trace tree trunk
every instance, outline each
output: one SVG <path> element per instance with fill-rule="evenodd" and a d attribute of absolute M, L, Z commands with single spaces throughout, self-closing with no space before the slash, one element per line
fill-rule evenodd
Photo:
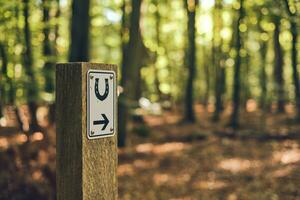
<path fill-rule="evenodd" d="M 132 12 L 131 10 L 129 33 L 129 40 L 128 44 L 124 46 L 122 54 L 123 54 L 122 58 L 121 81 L 121 86 L 123 87 L 123 91 L 119 97 L 119 106 L 118 104 L 119 111 L 118 120 L 119 124 L 118 131 L 119 135 L 118 136 L 118 147 L 124 147 L 126 143 L 127 123 L 129 115 L 129 108 L 128 108 L 130 100 L 133 100 L 134 98 L 133 88 L 135 88 L 134 84 L 134 80 L 131 80 L 136 77 L 134 76 L 135 70 L 139 70 L 138 65 L 138 59 L 140 55 L 138 51 L 139 49 L 140 25 L 139 26 L 140 20 L 140 12 L 142 0 L 131 0 Z M 123 12 L 123 17 L 125 17 L 126 12 Z"/>
<path fill-rule="evenodd" d="M 61 13 L 60 4 L 60 0 L 56 0 L 56 8 L 55 21 L 56 19 L 55 23 L 54 34 L 55 32 L 54 47 L 54 52 L 57 57 L 58 52 L 57 51 L 57 41 L 59 37 L 59 20 Z"/>
<path fill-rule="evenodd" d="M 186 58 L 188 69 L 188 78 L 186 87 L 185 106 L 185 121 L 190 122 L 194 122 L 195 120 L 195 115 L 193 106 L 194 104 L 193 95 L 193 85 L 195 77 L 196 69 L 196 51 L 195 36 L 196 26 L 195 28 L 196 14 L 196 9 L 198 4 L 198 0 L 194 0 L 190 1 L 184 0 L 185 4 L 185 6 L 188 18 L 188 24 L 187 28 L 188 32 L 188 45 L 186 53 Z"/>
<path fill-rule="evenodd" d="M 142 95 L 143 85 L 144 84 L 142 78 L 140 69 L 140 65 L 136 71 L 135 78 L 133 79 L 135 82 L 136 83 L 132 84 L 136 86 L 134 90 L 134 99 L 132 99 L 136 102 L 138 102 Z"/>
<path fill-rule="evenodd" d="M 0 118 L 4 116 L 3 110 L 4 110 L 5 103 L 5 99 L 7 98 L 5 90 L 6 81 L 7 82 L 9 77 L 7 75 L 7 68 L 8 64 L 7 55 L 4 44 L 0 43 L 0 54 L 2 62 L 1 68 L 1 72 L 0 83 L 1 84 L 0 89 Z"/>
<path fill-rule="evenodd" d="M 235 58 L 234 74 L 233 91 L 233 98 L 232 96 L 233 104 L 233 110 L 231 116 L 231 120 L 229 125 L 233 128 L 238 128 L 239 124 L 239 120 L 238 115 L 239 115 L 240 97 L 240 75 L 241 59 L 240 52 L 242 45 L 242 41 L 241 34 L 239 28 L 239 27 L 242 22 L 245 15 L 243 5 L 243 0 L 240 0 L 240 4 L 238 22 L 236 28 L 236 50 L 237 54 Z"/>
<path fill-rule="evenodd" d="M 206 82 L 205 87 L 206 87 L 205 90 L 204 104 L 207 108 L 207 106 L 209 102 L 210 92 L 210 71 L 209 62 L 206 60 L 204 60 L 204 68 L 205 80 L 205 84 Z M 203 57 L 206 57 L 207 53 L 205 51 L 207 50 L 204 48 L 202 49 L 204 50 Z"/>
<path fill-rule="evenodd" d="M 30 112 L 31 118 L 29 126 L 29 132 L 32 133 L 32 132 L 40 130 L 40 128 L 38 124 L 36 115 L 37 107 L 36 100 L 38 97 L 38 90 L 37 88 L 35 76 L 33 68 L 33 60 L 31 42 L 31 35 L 29 23 L 29 0 L 23 0 L 24 6 L 23 5 L 24 25 L 24 33 L 25 43 L 24 62 L 25 72 L 29 80 L 28 79 L 27 94 L 27 99 Z"/>
<path fill-rule="evenodd" d="M 260 50 L 261 58 L 260 77 L 260 85 L 261 89 L 260 98 L 260 108 L 264 111 L 266 110 L 266 106 L 267 102 L 266 103 L 267 97 L 267 81 L 266 66 L 265 68 L 266 62 L 267 44 L 268 43 L 264 41 L 260 42 L 262 43 Z"/>
<path fill-rule="evenodd" d="M 124 147 L 126 143 L 126 136 L 128 111 L 127 106 L 125 100 L 125 94 L 123 94 L 124 91 L 121 92 L 118 101 L 118 146 L 120 147 Z M 122 69 L 121 76 L 121 82 L 120 84 L 123 88 L 124 90 L 125 81 L 123 77 L 125 75 L 124 62 L 125 58 L 126 46 L 125 35 L 127 27 L 126 24 L 126 17 L 127 19 L 126 12 L 126 0 L 123 0 L 122 7 L 121 5 L 122 16 L 120 33 L 121 43 L 122 56 L 122 60 L 121 67 L 122 65 L 121 71 Z"/>
<path fill-rule="evenodd" d="M 55 89 L 54 82 L 54 76 L 55 78 L 54 69 L 54 53 L 51 47 L 51 44 L 49 39 L 50 31 L 50 17 L 49 13 L 50 9 L 51 1 L 47 0 L 42 0 L 43 14 L 43 20 L 42 18 L 43 26 L 43 32 L 44 36 L 43 47 L 43 54 L 45 61 L 44 67 L 43 69 L 45 80 L 45 92 L 53 94 Z M 48 117 L 50 125 L 51 124 L 53 124 L 55 120 L 55 110 L 54 112 L 55 107 L 54 102 L 50 102 L 49 109 Z M 58 36 L 58 24 L 56 23 L 54 32 L 55 36 L 54 45 L 56 45 L 56 41 Z M 60 12 L 59 5 L 59 0 L 57 2 L 58 9 L 57 7 L 56 17 L 59 17 Z"/>
<path fill-rule="evenodd" d="M 43 33 L 44 37 L 43 46 L 43 54 L 45 61 L 44 67 L 43 69 L 45 80 L 45 91 L 49 93 L 53 93 L 54 91 L 54 68 L 53 57 L 52 59 L 53 54 L 49 38 L 50 30 L 50 18 L 49 14 L 50 8 L 50 3 L 52 3 L 48 0 L 42 0 L 43 14 L 43 20 L 42 18 L 43 26 Z"/>
<path fill-rule="evenodd" d="M 296 105 L 297 109 L 297 120 L 300 121 L 300 91 L 299 80 L 299 76 L 297 66 L 297 35 L 298 37 L 297 29 L 297 25 L 295 22 L 291 22 L 292 43 L 292 47 L 291 54 L 292 56 L 291 61 L 292 59 L 293 76 L 294 88 Z"/>
<path fill-rule="evenodd" d="M 72 5 L 71 31 L 71 35 L 69 54 L 69 61 L 72 62 L 77 62 L 88 61 L 89 59 L 89 34 L 90 16 L 89 14 L 90 0 L 73 0 Z"/>
<path fill-rule="evenodd" d="M 155 23 L 156 33 L 156 38 L 157 48 L 155 58 L 156 56 L 156 63 L 153 65 L 154 69 L 154 83 L 156 91 L 157 92 L 159 101 L 162 100 L 162 93 L 160 89 L 160 83 L 158 69 L 157 64 L 158 66 L 158 61 L 159 53 L 158 53 L 160 45 L 161 45 L 160 36 L 161 17 L 160 15 L 159 8 L 159 1 L 157 0 L 155 0 L 156 11 L 155 13 L 156 25 Z"/>
<path fill-rule="evenodd" d="M 21 132 L 24 132 L 24 128 L 23 121 L 22 121 L 20 112 L 17 106 L 16 105 L 16 91 L 17 89 L 16 84 L 13 84 L 13 81 L 12 81 L 10 89 L 11 89 L 10 93 L 10 102 L 13 107 L 14 112 L 16 116 L 16 121 L 17 119 L 18 126 Z M 19 4 L 16 4 L 15 9 L 15 16 L 16 22 L 15 27 L 16 25 L 15 29 L 16 35 L 15 33 L 16 40 L 15 38 L 16 44 L 22 44 L 21 37 L 21 32 L 19 27 L 20 13 Z M 16 54 L 13 56 L 18 57 Z M 15 79 L 15 76 L 13 76 L 13 79 Z M 14 81 L 15 83 L 15 80 Z"/>
<path fill-rule="evenodd" d="M 222 109 L 222 103 L 223 105 L 222 98 L 222 86 L 223 88 L 222 82 L 221 82 L 223 78 L 222 75 L 223 72 L 221 64 L 222 52 L 221 48 L 222 42 L 222 40 L 220 36 L 221 27 L 222 25 L 220 21 L 221 16 L 222 2 L 219 0 L 217 0 L 215 5 L 214 16 L 214 38 L 213 47 L 214 51 L 213 51 L 215 55 L 213 55 L 214 59 L 215 73 L 215 109 L 213 117 L 213 121 L 219 121 L 220 115 L 220 113 Z"/>
<path fill-rule="evenodd" d="M 59 37 L 59 19 L 61 14 L 60 5 L 60 0 L 56 0 L 56 7 L 55 22 L 54 33 L 55 37 L 54 42 L 54 48 L 52 50 L 52 56 L 55 57 L 56 63 L 58 59 L 57 43 L 58 43 L 57 41 Z M 56 104 L 55 106 L 55 101 L 50 103 L 49 108 L 48 116 L 49 122 L 51 125 L 55 123 L 55 110 Z M 53 81 L 53 87 L 55 87 L 55 83 Z M 55 77 L 54 73 L 52 77 Z"/>
<path fill-rule="evenodd" d="M 275 91 L 277 95 L 277 103 L 278 109 L 277 107 L 278 112 L 284 112 L 284 106 L 285 102 L 284 97 L 284 87 L 283 68 L 283 55 L 281 47 L 279 40 L 280 32 L 280 17 L 276 16 L 274 16 L 274 21 L 275 27 L 273 39 L 274 39 L 274 57 L 275 55 L 274 62 L 274 67 L 275 87 Z"/>
<path fill-rule="evenodd" d="M 221 113 L 224 109 L 224 99 L 226 91 L 226 69 L 224 61 L 225 57 L 221 58 L 220 69 L 220 83 L 219 81 L 220 89 L 219 106 L 220 111 Z"/>
<path fill-rule="evenodd" d="M 294 91 L 295 95 L 295 99 L 297 111 L 296 117 L 297 121 L 300 121 L 300 92 L 299 77 L 297 65 L 297 56 L 298 58 L 297 49 L 297 39 L 298 35 L 297 28 L 297 16 L 295 12 L 292 12 L 289 6 L 289 2 L 288 0 L 284 0 L 285 6 L 286 6 L 286 10 L 290 18 L 291 27 L 292 39 L 291 59 L 292 63 L 293 75 Z"/>
<path fill-rule="evenodd" d="M 249 78 L 250 72 L 250 67 L 249 65 L 250 61 L 250 57 L 248 53 L 246 53 L 246 54 L 243 61 L 244 66 L 242 71 L 241 69 L 242 78 L 241 83 L 243 90 L 242 89 L 241 100 L 242 104 L 246 111 L 247 111 L 247 102 L 251 97 L 251 90 Z M 246 41 L 247 39 L 245 38 L 244 40 Z"/>
<path fill-rule="evenodd" d="M 215 75 L 215 109 L 213 117 L 213 121 L 219 121 L 220 117 L 220 113 L 222 110 L 222 103 L 223 105 L 222 98 L 222 86 L 223 88 L 222 82 L 221 82 L 223 78 L 222 76 L 223 71 L 221 66 L 220 65 L 219 55 L 217 61 L 218 61 L 215 68 L 216 68 Z M 220 49 L 216 52 L 220 53 Z"/>

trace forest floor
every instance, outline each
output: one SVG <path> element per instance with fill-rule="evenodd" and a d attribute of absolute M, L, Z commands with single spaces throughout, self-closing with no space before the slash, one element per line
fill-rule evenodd
<path fill-rule="evenodd" d="M 300 124 L 296 124 L 292 119 L 292 114 L 263 114 L 259 111 L 243 112 L 240 129 L 236 131 L 226 127 L 228 117 L 226 109 L 219 123 L 211 123 L 211 114 L 199 104 L 196 108 L 197 112 L 197 124 L 181 123 L 180 112 L 173 112 L 167 111 L 158 116 L 145 114 L 143 123 L 139 122 L 130 125 L 131 131 L 128 135 L 127 147 L 119 149 L 118 183 L 119 191 L 119 199 L 130 200 L 169 200 L 196 200 L 201 199 L 206 200 L 293 200 L 300 199 L 300 138 Z M 36 133 L 29 138 L 25 135 L 6 128 L 0 128 L 0 199 L 54 199 L 55 191 L 55 133 L 52 126 L 48 131 L 47 139 L 42 133 Z"/>

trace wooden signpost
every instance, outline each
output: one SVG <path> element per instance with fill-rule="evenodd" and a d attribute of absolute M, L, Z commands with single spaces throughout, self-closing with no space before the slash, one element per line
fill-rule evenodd
<path fill-rule="evenodd" d="M 117 178 L 116 174 L 117 164 L 117 96 L 116 92 L 117 84 L 117 69 L 116 65 L 87 63 L 67 63 L 63 64 L 57 64 L 56 73 L 56 107 L 57 145 L 57 200 L 113 200 L 117 199 Z"/>

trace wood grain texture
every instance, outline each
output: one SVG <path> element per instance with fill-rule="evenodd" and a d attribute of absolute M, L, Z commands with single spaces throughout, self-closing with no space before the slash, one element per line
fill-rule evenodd
<path fill-rule="evenodd" d="M 67 64 L 58 64 L 56 73 L 57 115 L 57 194 L 58 200 L 75 200 L 79 199 L 90 200 L 113 200 L 117 199 L 117 178 L 116 174 L 117 164 L 117 133 L 112 137 L 89 140 L 86 133 L 87 129 L 87 96 L 86 98 L 87 90 L 87 71 L 90 69 L 113 70 L 117 74 L 117 65 L 89 63 L 69 63 Z M 114 91 L 115 99 L 117 99 L 116 91 Z M 117 122 L 117 112 L 115 116 L 115 122 Z M 115 106 L 117 109 L 117 101 Z"/>

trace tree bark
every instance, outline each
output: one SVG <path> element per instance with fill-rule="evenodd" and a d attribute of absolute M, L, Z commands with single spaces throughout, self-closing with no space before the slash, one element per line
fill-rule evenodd
<path fill-rule="evenodd" d="M 205 87 L 206 87 L 205 90 L 204 104 L 207 108 L 208 102 L 209 104 L 210 92 L 210 70 L 209 63 L 206 61 L 204 61 L 204 68 L 205 80 L 205 84 L 206 82 Z M 204 52 L 203 54 L 205 58 L 207 54 L 205 52 L 205 48 L 203 48 Z"/>
<path fill-rule="evenodd" d="M 222 42 L 222 40 L 220 36 L 221 27 L 222 25 L 220 21 L 221 16 L 222 2 L 219 0 L 217 0 L 215 4 L 214 17 L 214 33 L 215 39 L 212 41 L 214 41 L 213 46 L 214 51 L 213 51 L 215 55 L 213 55 L 214 59 L 215 73 L 215 109 L 213 117 L 213 121 L 219 121 L 220 117 L 220 113 L 222 110 L 223 104 L 222 97 L 223 83 L 222 81 L 224 80 L 223 75 L 225 75 L 224 72 L 224 66 L 221 66 L 222 52 L 221 48 Z"/>
<path fill-rule="evenodd" d="M 12 81 L 10 89 L 11 89 L 10 93 L 10 102 L 13 107 L 14 113 L 15 113 L 18 125 L 21 132 L 24 132 L 24 128 L 23 121 L 22 121 L 20 112 L 16 104 L 16 88 L 17 90 L 16 84 L 13 84 L 13 81 Z M 15 28 L 16 33 L 15 35 L 16 39 L 15 37 L 16 44 L 20 44 L 22 43 L 21 38 L 21 32 L 19 27 L 19 23 L 18 23 L 20 19 L 20 10 L 19 5 L 21 4 L 16 4 L 15 9 L 15 17 L 16 21 Z M 17 58 L 17 55 L 13 55 L 16 56 Z M 15 77 L 12 78 L 15 79 Z"/>
<path fill-rule="evenodd" d="M 188 69 L 188 76 L 186 88 L 185 101 L 185 121 L 190 122 L 195 122 L 195 115 L 193 105 L 194 107 L 193 90 L 193 86 L 195 77 L 196 69 L 196 51 L 195 36 L 196 26 L 195 28 L 196 14 L 196 9 L 198 4 L 198 0 L 194 0 L 190 1 L 184 0 L 186 12 L 188 17 L 187 32 L 188 30 L 188 44 L 186 54 L 186 58 Z"/>
<path fill-rule="evenodd" d="M 129 102 L 134 99 L 134 95 L 133 88 L 135 88 L 134 82 L 133 78 L 137 78 L 132 74 L 136 73 L 136 70 L 139 70 L 138 65 L 138 59 L 140 55 L 138 51 L 139 49 L 140 25 L 139 26 L 140 20 L 140 12 L 142 0 L 131 0 L 132 11 L 131 12 L 130 19 L 129 36 L 129 40 L 128 44 L 124 45 L 122 55 L 121 83 L 120 83 L 123 88 L 123 92 L 120 94 L 119 99 L 118 105 L 119 111 L 118 120 L 119 124 L 118 137 L 118 147 L 124 147 L 126 143 L 127 124 L 129 116 Z M 124 18 L 126 13 L 123 10 L 123 16 Z"/>
<path fill-rule="evenodd" d="M 158 53 L 160 45 L 161 45 L 160 36 L 161 17 L 160 15 L 159 8 L 159 1 L 157 0 L 155 0 L 155 4 L 156 8 L 155 15 L 156 22 L 155 26 L 156 32 L 156 38 L 157 48 L 155 58 L 156 56 L 156 63 L 153 65 L 154 69 L 154 83 L 156 91 L 157 92 L 159 101 L 162 100 L 162 93 L 160 89 L 160 82 L 158 72 L 159 71 L 157 65 L 158 65 L 158 61 L 159 53 Z"/>
<path fill-rule="evenodd" d="M 229 124 L 233 129 L 238 128 L 239 124 L 239 120 L 238 115 L 239 115 L 240 97 L 240 74 L 241 60 L 240 51 L 242 47 L 242 41 L 241 34 L 239 28 L 239 27 L 243 20 L 245 15 L 243 5 L 243 0 L 240 0 L 240 4 L 238 22 L 236 28 L 236 50 L 237 54 L 235 58 L 234 74 L 233 91 L 233 98 L 232 96 L 233 104 L 233 110 L 231 115 L 231 119 Z"/>
<path fill-rule="evenodd" d="M 43 20 L 42 18 L 43 26 L 43 33 L 44 37 L 43 46 L 43 54 L 45 61 L 44 67 L 43 69 L 45 80 L 45 91 L 49 93 L 53 93 L 54 91 L 54 65 L 52 55 L 53 57 L 53 52 L 51 46 L 49 38 L 50 30 L 50 17 L 49 13 L 50 9 L 50 5 L 51 1 L 47 0 L 42 0 L 43 14 Z"/>
<path fill-rule="evenodd" d="M 242 79 L 241 81 L 241 85 L 243 89 L 241 93 L 241 103 L 246 111 L 247 111 L 247 102 L 251 97 L 251 90 L 249 78 L 250 72 L 250 56 L 247 52 L 243 60 L 243 62 L 244 66 L 242 71 L 241 69 L 241 74 Z M 247 40 L 246 35 L 244 38 L 245 42 Z"/>
<path fill-rule="evenodd" d="M 5 91 L 5 86 L 8 78 L 7 73 L 8 60 L 7 55 L 4 44 L 0 43 L 0 54 L 2 62 L 1 71 L 0 84 L 1 82 L 0 91 L 0 118 L 4 116 L 3 110 L 4 110 L 6 96 L 7 95 Z"/>
<path fill-rule="evenodd" d="M 291 59 L 292 62 L 293 76 L 294 89 L 296 106 L 297 110 L 297 117 L 296 115 L 297 121 L 300 121 L 300 92 L 299 77 L 297 65 L 298 60 L 297 47 L 297 40 L 298 34 L 297 27 L 296 14 L 291 11 L 290 9 L 288 0 L 284 0 L 287 12 L 290 18 L 291 27 L 292 39 Z"/>
<path fill-rule="evenodd" d="M 300 122 L 300 94 L 299 77 L 297 65 L 297 39 L 298 35 L 297 30 L 297 24 L 294 22 L 291 23 L 292 41 L 292 60 L 293 76 L 294 88 L 295 96 L 297 111 L 297 120 L 299 120 Z"/>
<path fill-rule="evenodd" d="M 56 8 L 55 21 L 56 19 L 55 23 L 54 34 L 55 32 L 54 47 L 54 52 L 57 57 L 58 52 L 57 51 L 57 41 L 59 37 L 59 20 L 61 13 L 60 4 L 60 0 L 56 0 Z"/>
<path fill-rule="evenodd" d="M 54 64 L 54 51 L 51 46 L 51 43 L 49 38 L 51 29 L 50 24 L 50 17 L 49 13 L 51 8 L 51 1 L 47 0 L 42 0 L 43 14 L 43 20 L 42 18 L 43 26 L 43 32 L 44 36 L 43 47 L 43 54 L 45 61 L 43 71 L 45 79 L 45 92 L 53 94 L 55 89 L 54 80 L 55 75 Z M 53 124 L 55 120 L 55 102 L 50 102 L 49 107 L 48 117 L 50 125 L 51 124 Z M 58 37 L 58 25 L 56 21 L 56 23 L 54 29 L 55 38 L 54 41 L 54 46 L 56 45 L 56 41 Z M 57 20 L 60 14 L 59 4 L 59 0 L 57 0 L 57 9 L 55 17 L 56 19 Z"/>
<path fill-rule="evenodd" d="M 36 115 L 37 107 L 36 100 L 38 97 L 38 92 L 33 66 L 33 60 L 31 42 L 31 33 L 29 23 L 29 0 L 23 0 L 23 4 L 24 4 L 23 8 L 24 22 L 24 33 L 25 43 L 24 62 L 25 72 L 29 80 L 28 82 L 27 91 L 27 97 L 28 105 L 30 112 L 31 118 L 29 126 L 29 132 L 31 133 L 40 129 L 39 125 L 38 124 Z"/>
<path fill-rule="evenodd" d="M 70 62 L 87 61 L 89 60 L 89 35 L 90 19 L 89 10 L 90 4 L 90 0 L 73 0 L 72 5 L 71 31 L 71 36 L 70 34 L 71 42 L 70 40 L 69 60 Z"/>
<path fill-rule="evenodd" d="M 260 108 L 264 111 L 265 111 L 267 102 L 266 103 L 267 97 L 267 77 L 265 65 L 266 65 L 266 60 L 267 46 L 267 42 L 263 41 L 261 42 L 262 44 L 260 49 L 261 59 L 260 76 L 260 85 L 261 89 L 260 98 Z"/>
<path fill-rule="evenodd" d="M 274 20 L 275 28 L 273 37 L 274 43 L 274 57 L 275 55 L 274 62 L 274 69 L 275 87 L 275 91 L 277 95 L 277 111 L 280 112 L 284 112 L 284 107 L 285 103 L 284 96 L 284 87 L 283 68 L 283 55 L 279 39 L 280 33 L 280 17 L 278 16 L 274 16 Z"/>

